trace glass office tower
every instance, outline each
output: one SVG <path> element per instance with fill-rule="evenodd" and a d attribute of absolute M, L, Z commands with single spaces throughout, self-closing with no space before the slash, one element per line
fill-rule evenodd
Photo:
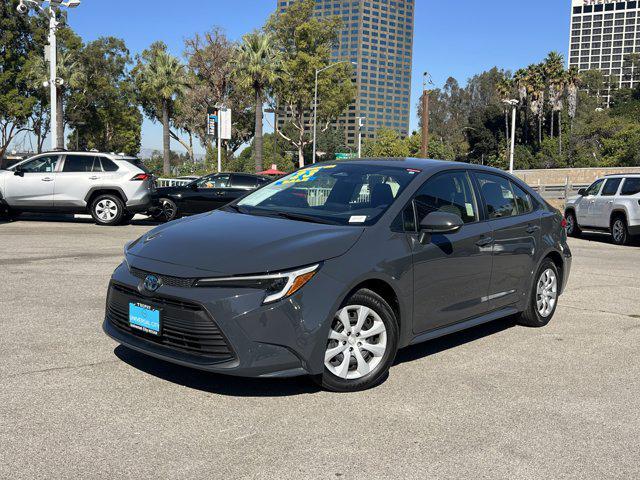
<path fill-rule="evenodd" d="M 608 75 L 613 75 L 618 80 L 620 88 L 632 88 L 639 84 L 639 73 L 630 60 L 630 55 L 640 52 L 640 33 L 639 13 L 640 1 L 590 0 L 572 0 L 571 28 L 569 54 L 569 66 L 576 66 L 580 71 L 593 70 L 599 70 Z"/>
<path fill-rule="evenodd" d="M 354 147 L 357 143 L 358 117 L 364 117 L 363 138 L 375 136 L 375 132 L 382 128 L 394 129 L 404 136 L 409 133 L 410 111 L 410 100 L 415 0 L 316 0 L 315 12 L 319 16 L 338 16 L 342 18 L 343 26 L 338 47 L 333 53 L 335 61 L 347 60 L 355 63 L 355 81 L 357 85 L 357 95 L 355 103 L 349 107 L 347 114 L 338 120 L 338 126 L 344 127 L 347 145 Z M 294 0 L 278 0 L 278 8 L 282 13 Z"/>

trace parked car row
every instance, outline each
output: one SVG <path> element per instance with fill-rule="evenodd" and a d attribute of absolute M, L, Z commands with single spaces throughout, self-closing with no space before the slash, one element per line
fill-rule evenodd
<path fill-rule="evenodd" d="M 185 215 L 191 215 L 216 209 L 271 181 L 269 177 L 239 173 L 214 174 L 196 179 L 184 186 L 156 188 L 154 178 L 139 159 L 130 156 L 92 152 L 77 152 L 58 151 L 40 154 L 18 163 L 0 172 L 0 205 L 6 215 L 15 216 L 24 212 L 90 214 L 98 225 L 116 225 L 128 222 L 137 213 L 147 214 L 158 220 L 169 221 Z"/>

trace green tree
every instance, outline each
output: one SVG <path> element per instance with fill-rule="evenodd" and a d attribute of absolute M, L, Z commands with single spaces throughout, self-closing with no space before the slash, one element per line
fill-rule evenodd
<path fill-rule="evenodd" d="M 397 131 L 388 129 L 378 129 L 375 139 L 366 139 L 363 143 L 363 156 L 374 158 L 399 158 L 408 157 L 410 152 L 407 142 L 403 139 Z"/>
<path fill-rule="evenodd" d="M 273 85 L 279 77 L 280 71 L 280 55 L 274 44 L 273 36 L 269 34 L 254 32 L 243 37 L 243 41 L 239 47 L 235 61 L 235 75 L 238 80 L 238 88 L 249 88 L 254 92 L 255 100 L 255 133 L 254 140 L 255 172 L 263 171 L 263 107 L 266 89 Z"/>
<path fill-rule="evenodd" d="M 69 143 L 74 147 L 111 152 L 122 152 L 136 156 L 140 151 L 142 115 L 138 108 L 134 83 L 129 71 L 132 60 L 123 40 L 112 37 L 104 37 L 88 43 L 78 52 L 76 61 L 78 68 L 75 73 L 78 77 L 73 83 L 66 100 L 65 117 L 73 131 L 69 138 Z"/>
<path fill-rule="evenodd" d="M 283 74 L 271 89 L 271 103 L 284 123 L 283 127 L 276 122 L 275 131 L 297 150 L 299 167 L 305 166 L 304 152 L 306 147 L 312 142 L 312 110 L 314 98 L 315 72 L 329 65 L 332 60 L 332 49 L 337 45 L 342 23 L 340 17 L 320 18 L 314 16 L 315 0 L 301 0 L 294 3 L 283 13 L 278 12 L 269 19 L 265 30 L 274 37 L 277 49 L 281 52 Z M 350 64 L 345 63 L 334 66 L 320 75 L 318 85 L 318 115 L 319 131 L 329 130 L 332 121 L 339 117 L 353 100 L 355 95 L 355 88 L 351 80 L 352 68 Z"/>
<path fill-rule="evenodd" d="M 168 175 L 170 171 L 170 161 L 171 119 L 174 115 L 176 99 L 185 92 L 188 84 L 184 65 L 175 57 L 168 53 L 166 44 L 157 41 L 139 57 L 134 73 L 141 103 L 146 114 L 153 120 L 158 120 L 162 123 L 163 129 L 164 174 Z"/>

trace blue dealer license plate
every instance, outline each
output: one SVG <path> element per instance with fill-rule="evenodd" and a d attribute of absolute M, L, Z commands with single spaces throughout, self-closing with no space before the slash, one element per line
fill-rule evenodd
<path fill-rule="evenodd" d="M 160 335 L 160 311 L 150 306 L 139 303 L 129 303 L 129 322 L 131 327 L 148 334 L 156 335 Z"/>

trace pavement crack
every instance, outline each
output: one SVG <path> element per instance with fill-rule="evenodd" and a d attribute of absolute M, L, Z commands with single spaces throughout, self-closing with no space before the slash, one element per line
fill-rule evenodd
<path fill-rule="evenodd" d="M 106 360 L 78 365 L 65 366 L 57 367 L 53 367 L 35 370 L 27 371 L 0 377 L 0 381 L 1 380 L 13 378 L 17 378 L 29 375 L 56 371 L 60 371 L 78 369 L 112 363 L 117 363 L 120 361 L 117 359 L 113 360 Z"/>
<path fill-rule="evenodd" d="M 564 304 L 560 307 L 566 308 L 593 313 L 601 313 L 622 316 L 634 319 L 639 319 L 640 315 L 634 315 L 615 312 L 603 310 L 597 310 L 569 305 Z"/>

